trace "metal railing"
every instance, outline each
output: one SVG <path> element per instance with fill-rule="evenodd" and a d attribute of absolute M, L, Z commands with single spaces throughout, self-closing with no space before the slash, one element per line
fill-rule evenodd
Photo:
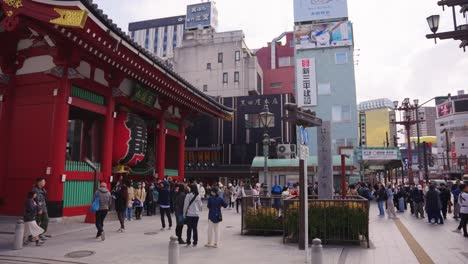
<path fill-rule="evenodd" d="M 276 196 L 266 197 L 257 195 L 255 196 L 247 196 L 242 198 L 242 215 L 241 234 L 260 234 L 264 235 L 269 234 L 281 234 L 283 231 L 283 218 L 281 214 L 282 208 L 282 196 Z"/>
<path fill-rule="evenodd" d="M 309 210 L 308 218 L 309 226 L 309 243 L 312 243 L 312 238 L 319 238 L 325 243 L 358 243 L 366 241 L 369 248 L 369 201 L 361 196 L 347 196 L 344 200 L 340 196 L 336 196 L 331 200 L 319 200 L 317 196 L 309 196 L 308 202 Z M 297 243 L 298 239 L 299 225 L 300 221 L 299 216 L 299 199 L 295 197 L 283 200 L 283 215 L 284 219 L 283 242 L 290 242 Z"/>

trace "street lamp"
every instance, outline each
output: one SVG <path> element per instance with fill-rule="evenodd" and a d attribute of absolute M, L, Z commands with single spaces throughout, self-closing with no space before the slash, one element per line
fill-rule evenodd
<path fill-rule="evenodd" d="M 268 194 L 267 178 L 268 172 L 268 162 L 269 150 L 270 140 L 268 132 L 268 128 L 272 126 L 274 122 L 274 114 L 270 112 L 269 111 L 268 103 L 265 103 L 263 113 L 262 111 L 259 115 L 260 125 L 264 128 L 263 143 L 264 166 L 264 178 L 263 183 L 264 195 L 267 196 Z"/>
<path fill-rule="evenodd" d="M 427 16 L 427 20 L 430 30 L 434 33 L 436 33 L 438 30 L 440 18 L 440 15 L 432 15 L 428 17 Z"/>
<path fill-rule="evenodd" d="M 432 15 L 428 17 L 427 16 L 427 20 L 430 30 L 435 34 L 437 32 L 439 25 L 440 15 Z M 437 38 L 434 38 L 435 43 L 437 43 Z"/>
<path fill-rule="evenodd" d="M 405 112 L 404 113 L 405 120 L 399 121 L 393 121 L 392 123 L 401 125 L 405 126 L 406 133 L 407 139 L 408 163 L 408 179 L 410 183 L 414 183 L 414 179 L 412 167 L 412 155 L 410 135 L 411 126 L 418 123 L 420 120 L 412 120 L 411 115 L 412 111 L 418 110 L 418 105 L 412 105 L 409 98 L 405 98 L 402 102 L 400 107 L 398 101 L 394 101 L 395 110 L 401 111 Z M 413 101 L 416 103 L 419 101 L 415 100 Z"/>

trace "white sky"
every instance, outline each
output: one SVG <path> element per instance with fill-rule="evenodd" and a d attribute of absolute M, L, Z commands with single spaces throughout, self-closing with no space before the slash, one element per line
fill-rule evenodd
<path fill-rule="evenodd" d="M 427 15 L 441 14 L 441 23 L 439 32 L 453 29 L 451 10 L 442 11 L 441 7 L 437 6 L 436 1 L 420 0 L 348 0 L 349 18 L 354 24 L 355 49 L 360 49 L 356 53 L 359 64 L 356 68 L 356 84 L 358 101 L 387 97 L 393 100 L 401 100 L 406 97 L 417 98 L 422 102 L 435 96 L 447 95 L 449 93 L 456 94 L 457 89 L 467 92 L 468 74 L 468 54 L 458 47 L 459 41 L 447 40 L 439 41 L 436 46 L 433 40 L 426 39 L 424 35 L 430 33 L 426 20 Z M 283 32 L 293 30 L 293 0 L 216 0 L 219 16 L 219 31 L 237 30 L 242 29 L 245 33 L 247 45 L 252 49 L 261 47 Z M 123 31 L 127 31 L 129 22 L 186 14 L 186 5 L 201 2 L 197 0 L 93 0 Z M 468 23 L 462 16 L 458 14 L 458 24 Z"/>

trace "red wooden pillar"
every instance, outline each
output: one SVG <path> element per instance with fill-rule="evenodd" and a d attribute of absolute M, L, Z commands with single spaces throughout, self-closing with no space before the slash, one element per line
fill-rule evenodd
<path fill-rule="evenodd" d="M 107 108 L 106 115 L 104 121 L 103 133 L 102 142 L 102 148 L 101 167 L 102 177 L 100 180 L 107 183 L 110 189 L 110 177 L 112 173 L 112 155 L 113 149 L 114 127 L 114 116 L 113 116 L 115 109 L 115 100 L 113 96 L 109 95 L 106 100 L 107 104 Z"/>
<path fill-rule="evenodd" d="M 0 103 L 0 147 L 0 167 L 0 197 L 5 198 L 7 190 L 7 176 L 8 170 L 7 170 L 9 150 L 9 145 L 11 121 L 11 116 L 13 108 L 14 96 L 14 86 L 15 78 L 11 78 L 9 82 L 4 89 L 0 89 L 0 93 L 2 96 Z"/>
<path fill-rule="evenodd" d="M 64 72 L 63 76 L 58 83 L 58 91 L 55 97 L 52 115 L 53 115 L 53 125 L 52 129 L 53 137 L 53 141 L 51 147 L 51 155 L 49 159 L 50 175 L 46 175 L 48 194 L 48 203 L 49 217 L 63 217 L 63 185 L 61 178 L 65 171 L 67 134 L 68 130 L 69 110 L 68 97 L 69 99 L 71 88 L 71 83 L 68 79 L 68 66 L 64 66 Z"/>
<path fill-rule="evenodd" d="M 156 148 L 157 146 L 157 151 L 156 155 L 157 159 L 157 165 L 158 179 L 160 180 L 164 179 L 165 175 L 165 162 L 166 140 L 166 121 L 163 116 L 164 115 L 161 115 L 158 120 L 159 130 L 156 131 L 155 136 L 157 133 L 157 140 L 158 142 Z"/>
<path fill-rule="evenodd" d="M 180 182 L 184 180 L 185 176 L 184 170 L 185 168 L 185 126 L 183 122 L 181 122 L 180 124 L 180 128 L 179 147 L 179 154 L 178 175 L 178 181 Z"/>

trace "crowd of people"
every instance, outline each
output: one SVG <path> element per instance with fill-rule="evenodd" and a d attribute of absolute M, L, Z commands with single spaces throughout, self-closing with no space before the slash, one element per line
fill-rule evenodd
<path fill-rule="evenodd" d="M 241 199 L 245 194 L 242 182 L 235 186 L 231 184 L 225 187 L 221 183 L 217 183 L 212 186 L 208 185 L 204 187 L 203 183 L 194 182 L 190 183 L 186 182 L 180 183 L 170 180 L 162 180 L 151 182 L 144 181 L 134 182 L 130 179 L 126 180 L 122 177 L 109 189 L 107 184 L 102 182 L 94 195 L 93 202 L 90 209 L 95 213 L 96 239 L 105 240 L 104 222 L 110 210 L 115 210 L 120 226 L 117 232 L 121 233 L 125 232 L 125 221 L 141 220 L 143 216 L 154 216 L 160 213 L 161 225 L 161 230 L 171 230 L 174 222 L 176 227 L 175 231 L 179 244 L 198 246 L 198 225 L 200 213 L 203 209 L 203 201 L 207 200 L 208 218 L 208 239 L 205 246 L 216 248 L 219 244 L 219 225 L 223 218 L 221 208 L 234 207 L 234 201 L 239 207 Z M 51 236 L 47 234 L 48 223 L 46 182 L 44 178 L 38 178 L 32 189 L 28 194 L 25 203 L 25 211 L 24 216 L 26 241 L 35 243 L 39 247 Z M 186 226 L 186 233 L 185 238 L 183 232 L 184 226 Z"/>
<path fill-rule="evenodd" d="M 359 189 L 357 190 L 358 194 L 371 200 L 375 199 L 377 203 L 379 212 L 379 216 L 384 217 L 385 213 L 384 206 L 385 206 L 389 218 L 397 218 L 397 212 L 402 213 L 409 209 L 413 216 L 420 219 L 427 218 L 428 223 L 443 225 L 449 214 L 453 214 L 453 218 L 460 222 L 454 232 L 461 233 L 462 228 L 464 236 L 468 237 L 467 227 L 468 217 L 468 184 L 463 184 L 458 179 L 455 183 L 448 187 L 446 183 L 430 183 L 428 184 L 422 183 L 418 185 L 412 184 L 405 186 L 401 185 L 395 186 L 389 184 L 386 186 L 380 182 L 373 186 L 374 191 L 371 194 L 368 187 L 365 183 L 358 185 Z"/>

